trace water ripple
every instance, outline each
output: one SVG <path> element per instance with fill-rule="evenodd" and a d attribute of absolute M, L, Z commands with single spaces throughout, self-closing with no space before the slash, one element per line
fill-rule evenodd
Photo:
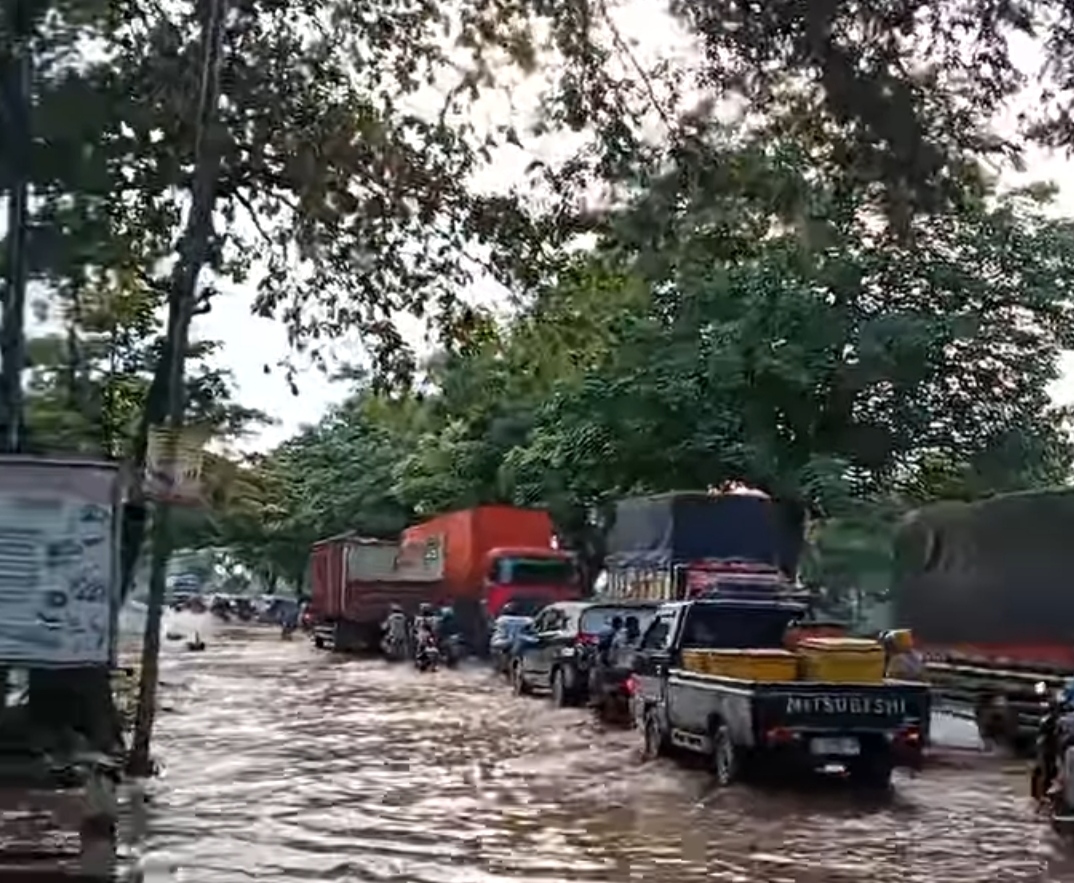
<path fill-rule="evenodd" d="M 167 774 L 152 786 L 141 845 L 143 864 L 164 880 L 233 881 L 382 881 L 386 883 L 599 883 L 643 880 L 647 883 L 961 883 L 1074 880 L 1071 856 L 1034 814 L 1024 791 L 1024 777 L 999 767 L 974 770 L 936 769 L 914 778 L 899 778 L 895 797 L 878 803 L 820 785 L 792 793 L 739 788 L 718 792 L 704 773 L 667 763 L 639 764 L 635 734 L 601 730 L 582 710 L 556 711 L 542 701 L 518 698 L 480 669 L 421 675 L 404 666 L 335 659 L 300 642 L 227 633 L 214 636 L 206 653 L 192 656 L 171 648 L 164 661 L 165 701 L 174 710 L 158 718 L 158 746 Z"/>

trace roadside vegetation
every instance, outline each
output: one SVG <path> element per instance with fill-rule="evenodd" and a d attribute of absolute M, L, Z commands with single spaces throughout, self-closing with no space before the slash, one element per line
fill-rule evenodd
<path fill-rule="evenodd" d="M 810 574 L 838 589 L 886 575 L 890 524 L 920 501 L 1055 485 L 1070 477 L 1069 413 L 1049 401 L 1061 353 L 1073 345 L 1074 239 L 1045 185 L 1001 191 L 991 163 L 1012 163 L 1032 145 L 1069 145 L 1070 12 L 1061 4 L 896 0 L 875 3 L 669 4 L 687 51 L 651 64 L 623 28 L 622 3 L 458 0 L 457 4 L 227 1 L 220 67 L 221 111 L 196 162 L 190 119 L 205 3 L 51 1 L 36 6 L 30 264 L 38 311 L 51 331 L 31 341 L 27 419 L 30 449 L 69 449 L 143 461 L 147 427 L 163 420 L 170 272 L 199 168 L 215 174 L 212 221 L 194 321 L 238 288 L 256 290 L 255 311 L 284 323 L 303 358 L 326 359 L 332 341 L 362 339 L 347 372 L 352 395 L 322 421 L 262 457 L 208 460 L 206 508 L 179 517 L 180 544 L 223 546 L 265 579 L 301 582 L 310 541 L 348 528 L 384 536 L 429 513 L 491 501 L 550 506 L 565 539 L 595 570 L 609 504 L 619 495 L 742 481 L 807 505 L 814 521 Z M 271 419 L 234 401 L 231 379 L 205 362 L 217 344 L 201 341 L 186 353 L 186 418 L 230 440 Z M 539 157 L 551 141 L 577 146 L 567 158 L 533 162 L 511 187 L 493 192 L 474 183 L 493 160 L 522 148 Z M 543 99 L 528 117 L 481 127 L 474 109 L 524 82 L 544 82 Z M 1014 68 L 1009 42 L 1034 32 L 1053 67 L 1045 80 Z M 497 281 L 512 307 L 507 317 L 471 303 L 466 294 L 476 273 Z M 994 108 L 1023 88 L 1036 115 L 1000 138 Z M 431 358 L 408 347 L 394 319 L 406 313 L 426 322 L 435 341 Z M 143 521 L 128 524 L 127 583 L 145 538 Z M 270 370 L 301 392 L 301 380 L 286 363 Z"/>

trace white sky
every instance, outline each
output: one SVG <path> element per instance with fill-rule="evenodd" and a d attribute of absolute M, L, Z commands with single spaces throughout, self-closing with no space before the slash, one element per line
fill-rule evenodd
<path fill-rule="evenodd" d="M 239 398 L 245 405 L 265 410 L 279 419 L 281 424 L 270 427 L 242 446 L 253 449 L 268 449 L 294 433 L 303 424 L 317 421 L 330 405 L 346 395 L 346 386 L 331 383 L 316 369 L 305 370 L 298 379 L 300 395 L 293 398 L 282 374 L 276 370 L 266 376 L 263 365 L 273 365 L 289 355 L 285 329 L 276 323 L 250 315 L 253 291 L 236 290 L 214 302 L 212 314 L 198 319 L 193 332 L 200 337 L 220 340 L 225 344 L 217 362 L 234 372 Z M 637 41 L 635 52 L 644 61 L 671 54 L 687 54 L 691 51 L 677 27 L 664 15 L 654 10 L 653 0 L 630 0 L 616 17 L 624 35 Z M 1036 152 L 1027 157 L 1027 180 L 1055 180 L 1061 188 L 1058 210 L 1074 216 L 1074 164 L 1062 157 Z M 486 99 L 478 112 L 486 119 L 522 118 L 532 106 L 540 83 L 518 83 L 510 95 Z M 483 178 L 481 184 L 493 188 L 517 181 L 530 156 L 509 148 Z M 1064 360 L 1064 378 L 1054 387 L 1056 401 L 1074 404 L 1074 353 Z M 1039 67 L 1039 50 L 1027 40 L 1014 47 L 1021 66 L 1029 72 Z M 504 297 L 492 282 L 486 280 L 478 284 L 470 296 L 485 303 Z M 337 355 L 348 361 L 360 361 L 360 348 L 356 341 L 336 346 Z M 538 149 L 543 158 L 565 151 L 562 138 Z M 421 339 L 416 322 L 405 322 L 414 340 Z M 1001 129 L 1014 115 L 1013 111 L 1000 119 Z M 1020 177 L 1009 173 L 1003 180 L 1017 183 Z"/>

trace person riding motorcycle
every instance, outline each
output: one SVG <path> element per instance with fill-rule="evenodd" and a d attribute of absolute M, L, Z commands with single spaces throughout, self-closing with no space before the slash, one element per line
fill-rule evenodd
<path fill-rule="evenodd" d="M 447 658 L 456 661 L 461 649 L 462 640 L 456 615 L 453 606 L 445 605 L 440 608 L 438 612 L 437 634 L 442 651 Z"/>
<path fill-rule="evenodd" d="M 420 648 L 426 644 L 430 639 L 435 642 L 439 641 L 440 625 L 440 618 L 431 604 L 424 603 L 419 606 L 419 611 L 414 623 L 415 647 Z"/>
<path fill-rule="evenodd" d="M 1037 743 L 1037 760 L 1033 772 L 1032 794 L 1039 800 L 1044 800 L 1049 795 L 1057 781 L 1060 763 L 1064 747 L 1074 739 L 1074 678 L 1066 683 L 1062 689 L 1052 697 L 1044 714 L 1040 720 Z M 1046 686 L 1042 683 L 1039 688 L 1046 690 Z"/>
<path fill-rule="evenodd" d="M 383 647 L 386 653 L 399 652 L 405 649 L 407 640 L 407 624 L 405 612 L 399 604 L 392 604 L 389 613 L 382 626 L 384 634 Z"/>
<path fill-rule="evenodd" d="M 284 611 L 281 617 L 281 623 L 282 636 L 286 638 L 290 637 L 298 628 L 300 619 L 299 608 L 297 603 Z"/>
<path fill-rule="evenodd" d="M 885 631 L 880 638 L 886 654 L 885 676 L 894 679 L 912 681 L 925 681 L 926 671 L 924 661 L 921 656 L 914 648 L 912 634 L 909 630 L 901 629 Z"/>

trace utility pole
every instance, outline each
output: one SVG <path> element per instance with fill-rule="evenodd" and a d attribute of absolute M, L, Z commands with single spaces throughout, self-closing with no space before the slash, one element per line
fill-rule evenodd
<path fill-rule="evenodd" d="M 179 249 L 179 257 L 170 279 L 167 337 L 163 357 L 168 360 L 168 419 L 172 449 L 168 458 L 173 469 L 178 465 L 177 448 L 185 410 L 184 371 L 190 326 L 197 301 L 197 280 L 206 261 L 213 227 L 213 212 L 222 159 L 220 134 L 217 130 L 221 60 L 225 17 L 229 0 L 195 0 L 202 17 L 202 63 L 195 129 L 195 166 L 190 209 Z M 156 504 L 152 528 L 148 609 L 143 643 L 138 705 L 128 770 L 135 775 L 149 775 L 152 771 L 150 747 L 155 714 L 161 629 L 166 585 L 166 567 L 172 551 L 171 520 L 172 499 L 164 498 Z"/>
<path fill-rule="evenodd" d="M 33 73 L 33 25 L 28 0 L 8 0 L 0 17 L 0 33 L 6 33 L 5 44 L 0 47 L 0 140 L 7 159 L 7 224 L 6 275 L 0 320 L 0 451 L 17 454 L 22 448 L 23 411 L 22 376 L 25 365 L 25 309 L 28 206 L 30 196 L 31 110 L 31 92 Z"/>

